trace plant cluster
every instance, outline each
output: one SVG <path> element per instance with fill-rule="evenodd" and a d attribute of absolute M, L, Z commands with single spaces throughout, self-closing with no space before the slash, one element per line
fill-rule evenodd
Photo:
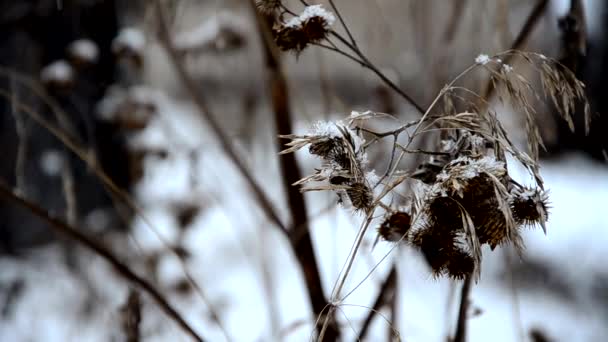
<path fill-rule="evenodd" d="M 282 153 L 293 152 L 307 146 L 310 154 L 321 157 L 322 166 L 295 184 L 302 186 L 302 191 L 329 190 L 337 192 L 339 203 L 350 205 L 357 211 L 365 212 L 369 217 L 380 215 L 382 219 L 369 221 L 377 223 L 379 236 L 388 242 L 407 242 L 421 251 L 435 275 L 443 275 L 458 279 L 470 276 L 479 277 L 483 244 L 492 248 L 510 242 L 520 252 L 524 246 L 520 233 L 523 227 L 541 226 L 546 233 L 545 224 L 548 218 L 548 195 L 539 172 L 538 149 L 543 146 L 535 119 L 531 98 L 543 99 L 527 79 L 501 60 L 507 55 L 520 56 L 538 71 L 545 98 L 550 99 L 567 121 L 572 122 L 571 116 L 577 101 L 586 102 L 582 83 L 556 62 L 540 54 L 508 51 L 494 56 L 480 55 L 471 66 L 443 89 L 421 119 L 401 125 L 397 129 L 386 132 L 375 132 L 368 127 L 370 121 L 379 120 L 381 115 L 370 111 L 363 113 L 354 112 L 346 121 L 317 124 L 309 134 L 281 136 L 291 140 Z M 491 82 L 502 85 L 499 99 L 526 113 L 527 152 L 520 150 L 510 139 L 496 114 L 484 98 L 471 90 L 454 85 L 460 78 L 478 67 L 490 72 Z M 367 149 L 386 137 L 394 137 L 393 147 L 388 154 L 389 164 L 385 174 L 378 178 L 368 163 Z M 511 158 L 528 169 L 534 181 L 534 185 L 522 185 L 510 177 L 507 163 Z M 418 137 L 435 131 L 441 131 L 435 148 L 430 151 L 409 149 Z M 404 155 L 421 154 L 430 155 L 411 170 L 397 170 Z M 395 198 L 404 197 L 398 192 L 402 187 L 409 191 L 405 205 L 395 205 Z M 402 133 L 407 133 L 408 139 L 404 142 L 400 138 Z M 443 103 L 443 109 L 436 108 L 438 103 Z"/>

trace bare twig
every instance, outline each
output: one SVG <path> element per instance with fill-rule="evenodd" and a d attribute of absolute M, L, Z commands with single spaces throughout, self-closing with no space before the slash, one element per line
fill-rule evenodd
<path fill-rule="evenodd" d="M 0 196 L 16 205 L 28 210 L 37 217 L 48 223 L 51 228 L 56 232 L 75 241 L 93 252 L 111 264 L 120 275 L 126 280 L 132 283 L 150 296 L 169 317 L 181 328 L 196 341 L 203 341 L 203 339 L 186 321 L 168 301 L 152 284 L 142 277 L 138 275 L 116 257 L 112 251 L 97 240 L 88 236 L 76 228 L 52 216 L 44 209 L 14 192 L 2 182 L 0 182 Z"/>

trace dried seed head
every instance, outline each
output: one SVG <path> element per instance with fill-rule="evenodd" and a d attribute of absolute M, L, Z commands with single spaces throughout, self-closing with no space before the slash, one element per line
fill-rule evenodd
<path fill-rule="evenodd" d="M 454 248 L 454 239 L 448 236 L 439 234 L 431 229 L 426 229 L 416 233 L 413 240 L 414 244 L 419 247 L 427 263 L 431 268 L 433 273 L 437 276 L 444 274 L 445 268 L 449 260 L 449 254 Z"/>
<path fill-rule="evenodd" d="M 346 192 L 353 206 L 357 209 L 368 209 L 372 203 L 373 197 L 372 193 L 368 186 L 363 183 L 357 182 L 352 184 L 349 188 L 346 189 Z"/>
<path fill-rule="evenodd" d="M 335 154 L 335 149 L 341 149 L 341 144 L 342 142 L 340 138 L 336 137 L 323 137 L 318 140 L 310 144 L 309 149 L 309 154 L 317 155 L 323 158 L 328 158 L 331 154 Z"/>
<path fill-rule="evenodd" d="M 331 176 L 329 179 L 330 184 L 335 185 L 342 185 L 346 184 L 350 181 L 347 177 L 339 176 Z"/>
<path fill-rule="evenodd" d="M 318 42 L 326 38 L 329 33 L 328 28 L 329 26 L 326 20 L 322 17 L 318 16 L 314 16 L 302 23 L 302 30 L 310 43 Z"/>
<path fill-rule="evenodd" d="M 471 255 L 460 249 L 456 248 L 451 254 L 445 266 L 445 273 L 452 278 L 457 280 L 461 280 L 474 272 L 475 264 L 474 259 Z"/>
<path fill-rule="evenodd" d="M 316 43 L 326 38 L 329 34 L 331 27 L 335 20 L 334 15 L 326 10 L 320 5 L 312 5 L 306 7 L 304 11 L 298 16 L 294 17 L 285 23 L 274 29 L 273 31 L 277 45 L 281 50 L 288 51 L 294 51 L 298 54 L 311 43 Z"/>
<path fill-rule="evenodd" d="M 521 225 L 523 224 L 528 225 L 540 224 L 543 225 L 548 216 L 548 198 L 546 192 L 543 191 L 536 188 L 529 188 L 525 187 L 521 189 L 515 189 L 512 193 L 513 198 L 511 204 L 512 211 L 516 222 Z"/>
<path fill-rule="evenodd" d="M 299 54 L 308 45 L 309 41 L 304 32 L 299 28 L 289 27 L 281 26 L 273 29 L 273 33 L 275 38 L 275 42 L 279 48 L 283 51 L 294 51 Z"/>
<path fill-rule="evenodd" d="M 384 240 L 389 241 L 396 242 L 401 240 L 409 230 L 411 222 L 411 215 L 403 211 L 399 211 L 392 214 L 382 223 L 378 229 L 378 233 Z"/>

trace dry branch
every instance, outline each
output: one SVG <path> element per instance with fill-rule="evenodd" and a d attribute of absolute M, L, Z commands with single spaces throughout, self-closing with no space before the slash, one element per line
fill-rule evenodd
<path fill-rule="evenodd" d="M 196 341 L 204 341 L 202 337 L 195 331 L 160 292 L 152 284 L 142 277 L 138 275 L 125 264 L 108 248 L 95 239 L 85 234 L 76 228 L 50 215 L 45 209 L 15 193 L 7 186 L 2 182 L 0 182 L 0 196 L 16 205 L 26 209 L 39 218 L 47 223 L 56 232 L 82 245 L 111 264 L 119 274 L 126 280 L 132 283 L 150 296 L 169 317 L 181 328 Z"/>

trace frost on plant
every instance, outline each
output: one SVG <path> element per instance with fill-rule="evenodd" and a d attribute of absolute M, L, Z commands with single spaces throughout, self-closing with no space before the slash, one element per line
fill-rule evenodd
<path fill-rule="evenodd" d="M 289 153 L 307 147 L 309 153 L 321 158 L 321 165 L 314 173 L 297 182 L 303 191 L 330 190 L 337 193 L 339 203 L 350 202 L 354 208 L 374 217 L 378 235 L 386 241 L 407 243 L 419 249 L 435 275 L 462 279 L 470 276 L 479 279 L 483 245 L 488 245 L 492 251 L 499 245 L 510 243 L 519 251 L 524 247 L 520 232 L 525 227 L 540 226 L 546 232 L 545 224 L 548 218 L 548 198 L 539 170 L 537 150 L 542 141 L 532 114 L 534 110 L 526 96 L 538 96 L 526 79 L 499 58 L 512 54 L 521 56 L 538 70 L 546 97 L 551 99 L 565 119 L 570 123 L 574 104 L 579 101 L 586 102 L 582 85 L 571 72 L 559 66 L 555 61 L 536 54 L 510 51 L 494 56 L 480 55 L 470 70 L 480 67 L 488 68 L 485 64 L 492 60 L 500 68 L 491 74 L 492 82 L 503 85 L 502 101 L 508 99 L 514 108 L 522 110 L 527 114 L 528 152 L 521 151 L 512 143 L 493 109 L 481 110 L 478 105 L 479 96 L 470 90 L 455 86 L 453 81 L 436 98 L 444 102 L 444 111 L 436 115 L 426 115 L 421 119 L 400 125 L 386 132 L 375 132 L 368 123 L 381 118 L 373 112 L 354 112 L 343 122 L 317 124 L 308 134 L 281 136 L 291 140 L 282 153 Z M 394 147 L 386 151 L 389 165 L 381 176 L 368 170 L 367 149 L 386 137 L 394 138 Z M 511 178 L 507 166 L 507 155 L 528 169 L 535 185 L 523 185 Z M 431 130 L 440 130 L 441 134 L 432 150 L 418 150 L 411 148 L 416 139 Z M 397 161 L 419 153 L 425 154 L 426 158 L 412 169 L 399 171 Z M 463 112 L 455 109 L 454 101 L 460 101 L 467 109 Z M 401 190 L 410 192 L 404 196 Z"/>

